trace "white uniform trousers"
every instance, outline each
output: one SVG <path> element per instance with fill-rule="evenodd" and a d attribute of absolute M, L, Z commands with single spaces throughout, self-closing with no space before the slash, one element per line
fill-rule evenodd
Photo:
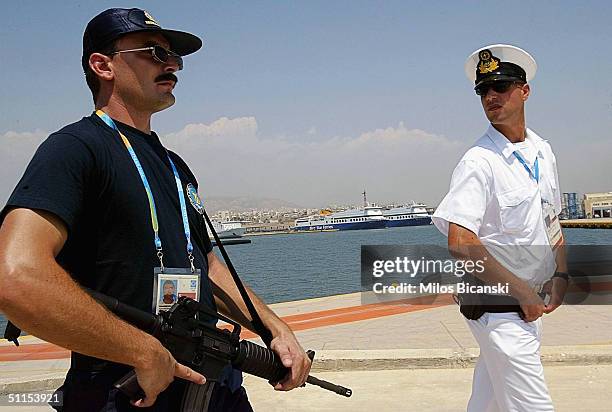
<path fill-rule="evenodd" d="M 466 320 L 480 348 L 480 356 L 475 367 L 471 397 L 467 408 L 468 412 L 549 412 L 554 410 L 545 380 L 540 355 L 542 319 L 527 323 L 515 312 L 507 313 L 485 313 L 479 320 Z"/>

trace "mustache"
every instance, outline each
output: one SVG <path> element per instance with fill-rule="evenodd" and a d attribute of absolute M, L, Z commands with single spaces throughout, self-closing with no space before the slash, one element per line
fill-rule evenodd
<path fill-rule="evenodd" d="M 178 78 L 172 73 L 163 73 L 155 78 L 155 82 L 168 81 L 172 81 L 176 83 L 174 84 L 178 83 Z"/>

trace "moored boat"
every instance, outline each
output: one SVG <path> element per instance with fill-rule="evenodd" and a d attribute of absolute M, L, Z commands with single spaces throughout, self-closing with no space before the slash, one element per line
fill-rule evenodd
<path fill-rule="evenodd" d="M 369 204 L 366 199 L 366 193 L 364 190 L 364 204 L 363 208 L 353 209 L 337 212 L 331 212 L 327 210 L 323 210 L 319 214 L 296 219 L 295 225 L 292 229 L 296 231 L 319 231 L 381 229 L 386 228 L 385 218 L 382 213 L 383 208 L 379 206 Z"/>
<path fill-rule="evenodd" d="M 222 222 L 216 221 L 212 221 L 214 228 L 218 235 L 220 239 L 238 238 L 242 237 L 245 233 L 245 229 L 242 225 L 243 222 L 237 221 L 226 221 Z M 209 233 L 209 236 L 212 240 L 212 236 L 207 224 L 207 229 Z"/>
<path fill-rule="evenodd" d="M 411 205 L 391 208 L 383 210 L 383 214 L 386 220 L 386 227 L 413 226 L 430 225 L 432 222 L 431 217 L 427 212 L 425 204 L 419 203 L 414 203 Z"/>

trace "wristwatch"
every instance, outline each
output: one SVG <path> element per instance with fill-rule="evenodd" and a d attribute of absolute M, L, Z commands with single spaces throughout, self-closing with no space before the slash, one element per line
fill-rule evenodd
<path fill-rule="evenodd" d="M 562 272 L 556 271 L 552 277 L 553 278 L 562 278 L 567 281 L 569 281 L 569 274 L 565 272 Z"/>

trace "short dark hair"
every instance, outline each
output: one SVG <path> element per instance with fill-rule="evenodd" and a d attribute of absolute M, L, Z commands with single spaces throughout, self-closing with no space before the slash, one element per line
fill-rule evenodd
<path fill-rule="evenodd" d="M 108 55 L 115 51 L 116 43 L 116 39 L 110 43 L 99 50 L 93 51 L 85 58 L 84 58 L 82 63 L 85 74 L 85 79 L 88 86 L 91 92 L 94 103 L 95 105 L 100 89 L 100 81 L 97 75 L 93 71 L 90 67 L 88 62 L 90 57 L 92 53 L 99 53 L 103 54 Z"/>

